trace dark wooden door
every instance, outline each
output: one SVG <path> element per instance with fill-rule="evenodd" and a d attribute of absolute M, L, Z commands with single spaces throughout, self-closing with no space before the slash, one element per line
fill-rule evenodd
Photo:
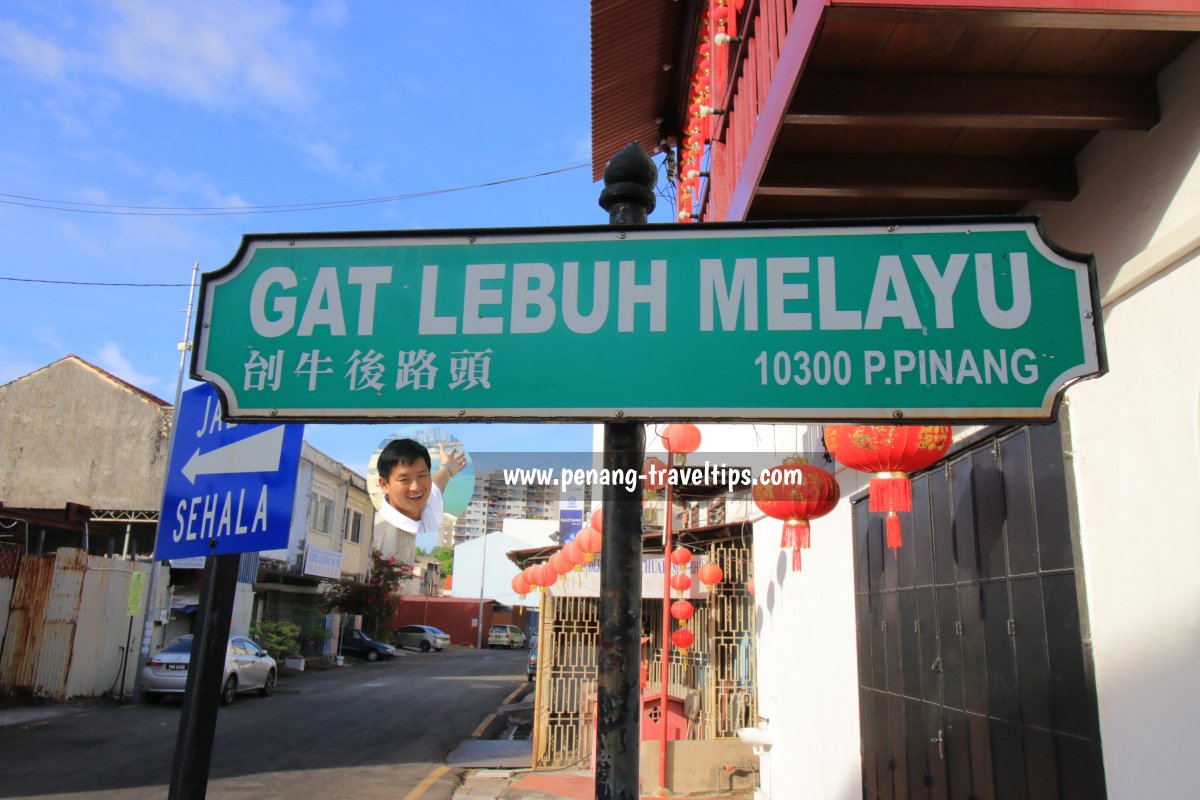
<path fill-rule="evenodd" d="M 1055 424 L 1009 431 L 952 457 L 947 464 L 913 478 L 913 513 L 902 515 L 904 545 L 894 553 L 885 547 L 882 517 L 869 512 L 865 496 L 854 503 L 855 566 L 864 798 L 904 800 L 1037 800 L 1106 797 L 1091 660 L 1080 603 L 1059 425 Z"/>

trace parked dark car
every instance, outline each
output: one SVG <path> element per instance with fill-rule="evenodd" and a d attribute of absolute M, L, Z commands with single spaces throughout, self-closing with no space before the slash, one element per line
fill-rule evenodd
<path fill-rule="evenodd" d="M 434 626 L 412 624 L 396 629 L 393 633 L 393 641 L 396 646 L 419 648 L 423 653 L 431 650 L 440 651 L 449 646 L 451 642 L 449 635 Z"/>
<path fill-rule="evenodd" d="M 358 629 L 349 629 L 343 633 L 340 646 L 341 654 L 350 655 L 373 662 L 381 658 L 390 658 L 395 655 L 396 650 L 392 645 L 374 640 Z"/>

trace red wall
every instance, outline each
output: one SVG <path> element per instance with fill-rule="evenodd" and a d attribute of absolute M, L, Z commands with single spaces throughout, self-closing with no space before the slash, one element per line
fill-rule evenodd
<path fill-rule="evenodd" d="M 451 637 L 451 646 L 466 646 L 475 647 L 477 640 L 477 630 L 470 622 L 479 615 L 479 601 L 471 599 L 442 598 L 421 596 L 403 596 L 391 630 L 410 624 L 423 624 L 439 628 Z M 492 624 L 513 624 L 525 631 L 527 626 L 526 609 L 520 606 L 512 607 L 510 611 L 493 612 L 493 601 L 484 600 L 482 628 L 485 647 L 487 633 Z"/>

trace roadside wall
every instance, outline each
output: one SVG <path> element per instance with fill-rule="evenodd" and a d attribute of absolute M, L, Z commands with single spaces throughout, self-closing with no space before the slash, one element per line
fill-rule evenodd
<path fill-rule="evenodd" d="M 1148 133 L 1101 133 L 1078 158 L 1082 191 L 1074 202 L 1038 204 L 1029 209 L 1043 215 L 1047 233 L 1058 245 L 1096 254 L 1110 373 L 1069 389 L 1067 418 L 1071 444 L 1067 461 L 1073 472 L 1098 700 L 1107 787 L 1109 797 L 1169 797 L 1195 794 L 1195 723 L 1200 717 L 1200 689 L 1195 676 L 1200 657 L 1200 587 L 1193 568 L 1200 560 L 1200 525 L 1193 504 L 1200 481 L 1200 319 L 1195 310 L 1200 293 L 1200 105 L 1200 44 L 1193 44 L 1159 79 L 1162 121 Z"/>

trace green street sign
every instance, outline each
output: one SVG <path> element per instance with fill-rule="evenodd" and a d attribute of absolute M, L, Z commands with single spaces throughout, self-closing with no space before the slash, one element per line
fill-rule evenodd
<path fill-rule="evenodd" d="M 1066 385 L 1105 371 L 1093 264 L 1046 242 L 1033 218 L 852 224 L 730 224 L 463 231 L 247 235 L 231 264 L 203 277 L 192 376 L 215 384 L 231 417 L 246 420 L 361 421 L 385 419 L 544 420 L 958 420 L 1051 419 Z"/>

